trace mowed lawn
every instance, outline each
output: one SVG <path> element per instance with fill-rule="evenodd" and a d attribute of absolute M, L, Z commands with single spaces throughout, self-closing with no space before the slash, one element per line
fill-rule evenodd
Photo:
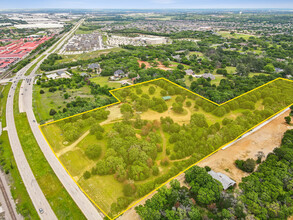
<path fill-rule="evenodd" d="M 119 88 L 121 87 L 121 83 L 117 82 L 109 82 L 108 78 L 110 77 L 107 76 L 100 76 L 92 78 L 91 77 L 90 81 L 100 85 L 101 86 L 106 86 L 106 85 L 111 88 Z"/>

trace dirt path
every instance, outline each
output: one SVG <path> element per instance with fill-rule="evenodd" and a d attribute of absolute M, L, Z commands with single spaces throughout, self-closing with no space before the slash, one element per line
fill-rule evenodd
<path fill-rule="evenodd" d="M 88 135 L 90 131 L 88 130 L 73 143 L 70 145 L 66 147 L 61 149 L 58 153 L 55 154 L 59 157 L 64 154 L 74 149 L 76 145 L 80 142 Z"/>
<path fill-rule="evenodd" d="M 279 146 L 284 132 L 289 129 L 293 129 L 293 126 L 286 125 L 284 121 L 284 117 L 289 115 L 290 110 L 288 110 L 276 118 L 255 132 L 232 145 L 228 148 L 224 150 L 219 151 L 202 161 L 197 164 L 197 165 L 202 167 L 206 166 L 210 166 L 213 170 L 217 172 L 221 172 L 233 179 L 238 183 L 240 182 L 242 178 L 248 175 L 235 167 L 234 163 L 236 159 L 241 159 L 256 158 L 257 151 L 262 151 L 266 155 L 274 150 L 273 149 Z M 134 206 L 125 213 L 118 220 L 138 220 L 140 219 L 138 215 L 135 211 Z M 156 193 L 156 191 L 136 204 L 135 206 L 142 205 Z M 187 185 L 184 182 L 184 173 L 175 178 L 183 185 Z"/>

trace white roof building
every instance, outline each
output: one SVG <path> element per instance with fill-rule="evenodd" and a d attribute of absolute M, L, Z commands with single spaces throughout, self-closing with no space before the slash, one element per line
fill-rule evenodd
<path fill-rule="evenodd" d="M 221 182 L 222 185 L 224 190 L 228 189 L 231 186 L 233 186 L 237 183 L 231 179 L 227 176 L 226 175 L 219 172 L 217 173 L 211 170 L 207 173 L 212 176 L 212 177 L 220 182 Z"/>

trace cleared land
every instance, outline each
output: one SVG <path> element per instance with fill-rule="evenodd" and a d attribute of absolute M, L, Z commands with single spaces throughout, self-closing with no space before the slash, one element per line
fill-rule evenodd
<path fill-rule="evenodd" d="M 233 100 L 218 106 L 166 80 L 161 79 L 150 82 L 111 91 L 122 103 L 120 107 L 123 117 L 112 117 L 119 108 L 105 108 L 83 114 L 60 121 L 42 126 L 43 131 L 48 141 L 60 160 L 79 185 L 98 206 L 107 214 L 112 217 L 118 214 L 131 204 L 185 169 L 229 142 L 237 138 L 257 124 L 270 117 L 279 111 L 293 103 L 292 93 L 293 89 L 292 81 L 278 79 Z M 101 152 L 96 154 L 89 154 L 89 145 Z M 132 191 L 131 195 L 124 192 L 126 187 Z M 167 98 L 165 102 L 161 97 Z"/>

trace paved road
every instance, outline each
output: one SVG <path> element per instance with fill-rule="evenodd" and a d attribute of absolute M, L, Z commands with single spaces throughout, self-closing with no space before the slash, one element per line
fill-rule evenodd
<path fill-rule="evenodd" d="M 33 65 L 38 62 L 37 58 L 30 63 L 19 71 L 16 74 L 12 81 L 9 79 L 12 83 L 11 89 L 9 91 L 7 100 L 6 111 L 6 117 L 7 125 L 6 130 L 8 131 L 8 135 L 13 154 L 22 179 L 25 186 L 34 206 L 36 209 L 41 219 L 45 219 L 52 220 L 57 219 L 56 215 L 51 208 L 36 180 L 26 158 L 19 140 L 16 128 L 14 119 L 13 106 L 13 102 L 15 93 L 15 89 L 19 80 L 26 78 L 25 75 L 26 71 Z M 79 26 L 83 21 L 80 21 L 69 33 L 65 34 L 59 42 L 62 42 L 52 51 L 49 50 L 55 46 L 53 46 L 48 50 L 42 53 L 46 55 L 44 59 L 39 63 L 37 64 L 36 68 L 38 68 L 41 62 L 50 54 L 56 51 L 70 36 Z M 32 86 L 32 77 L 24 80 L 27 84 Z M 39 209 L 43 209 L 43 213 L 39 213 Z M 36 69 L 34 69 L 34 74 Z M 58 43 L 54 44 L 57 45 Z"/>
<path fill-rule="evenodd" d="M 8 94 L 6 109 L 6 116 L 8 136 L 14 157 L 20 174 L 24 184 L 31 199 L 33 204 L 35 207 L 41 219 L 57 219 L 48 202 L 45 197 L 36 180 L 26 158 L 19 140 L 17 132 L 15 125 L 13 109 L 13 101 L 15 93 L 15 88 L 17 84 L 17 80 L 12 86 Z M 38 211 L 41 207 L 44 211 L 43 215 Z"/>
<path fill-rule="evenodd" d="M 35 116 L 33 112 L 32 103 L 33 81 L 34 81 L 35 73 L 39 66 L 43 60 L 41 60 L 36 67 L 31 73 L 26 80 L 24 80 L 22 84 L 23 90 L 23 95 L 21 95 L 22 103 L 23 103 L 22 110 L 26 112 L 28 119 L 30 125 L 33 133 L 42 151 L 50 165 L 61 182 L 70 195 L 81 210 L 87 219 L 95 219 L 102 220 L 103 218 L 101 213 L 97 209 L 90 201 L 80 189 L 72 179 L 60 163 L 52 151 L 50 147 L 47 143 L 39 128 L 39 126 L 36 122 Z M 61 47 L 63 43 L 60 43 L 52 53 L 57 50 Z M 64 38 L 64 42 L 70 37 L 69 33 L 68 37 Z M 73 29 L 72 34 L 78 27 L 78 26 Z"/>

